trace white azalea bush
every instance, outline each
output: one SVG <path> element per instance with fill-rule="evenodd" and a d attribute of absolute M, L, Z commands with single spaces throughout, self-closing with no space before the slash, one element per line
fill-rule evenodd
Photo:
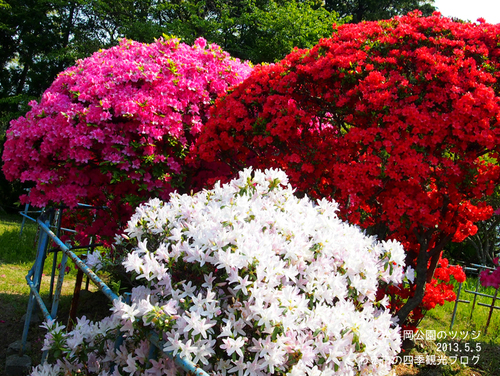
<path fill-rule="evenodd" d="M 52 324 L 45 345 L 62 355 L 54 364 L 39 366 L 32 374 L 63 374 L 68 371 L 104 375 L 173 375 L 186 373 L 171 361 L 164 351 L 188 359 L 211 375 L 384 375 L 390 372 L 392 363 L 400 348 L 400 333 L 386 307 L 387 300 L 376 301 L 376 292 L 381 284 L 400 284 L 403 278 L 404 250 L 398 242 L 382 242 L 343 222 L 336 216 L 337 204 L 324 200 L 314 202 L 307 198 L 296 198 L 284 172 L 278 170 L 254 171 L 247 169 L 230 183 L 191 195 L 172 194 L 168 203 L 155 198 L 139 207 L 129 222 L 123 247 L 130 248 L 122 264 L 140 285 L 132 289 L 130 302 L 115 301 L 112 315 L 102 324 L 90 324 L 83 318 L 72 332 L 65 333 Z M 163 348 L 149 361 L 147 334 L 152 330 L 158 334 Z M 123 342 L 115 347 L 114 339 L 117 332 L 124 336 Z"/>

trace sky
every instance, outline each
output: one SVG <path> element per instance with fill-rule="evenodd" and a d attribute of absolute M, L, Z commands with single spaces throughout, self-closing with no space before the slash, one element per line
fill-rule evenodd
<path fill-rule="evenodd" d="M 475 21 L 480 17 L 484 18 L 486 22 L 494 24 L 496 23 L 500 23 L 500 0 L 435 0 L 434 5 L 443 16 L 452 17 L 456 17 L 464 20 Z"/>

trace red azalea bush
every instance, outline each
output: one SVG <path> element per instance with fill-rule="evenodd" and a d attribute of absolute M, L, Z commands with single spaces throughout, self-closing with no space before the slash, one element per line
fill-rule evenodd
<path fill-rule="evenodd" d="M 34 184 L 28 196 L 21 199 L 41 208 L 54 202 L 73 207 L 79 202 L 109 206 L 114 217 L 112 222 L 127 220 L 137 202 L 155 195 L 166 199 L 173 190 L 189 190 L 192 176 L 196 172 L 185 167 L 184 159 L 207 117 L 207 110 L 217 96 L 244 79 L 252 69 L 249 65 L 232 58 L 215 45 L 206 45 L 205 39 L 198 39 L 192 47 L 173 39 L 160 39 L 151 44 L 145 44 L 123 39 L 118 46 L 98 52 L 61 73 L 43 96 L 40 103 L 31 102 L 32 109 L 25 116 L 13 121 L 7 135 L 3 157 L 5 176 L 11 180 L 19 179 Z M 114 228 L 106 217 L 99 213 L 96 226 L 113 233 Z"/>
<path fill-rule="evenodd" d="M 425 18 L 417 12 L 383 21 L 338 26 L 331 38 L 322 40 L 310 50 L 296 50 L 277 64 L 257 67 L 248 78 L 229 95 L 218 100 L 211 117 L 197 141 L 193 155 L 207 161 L 226 161 L 235 171 L 246 165 L 282 168 L 297 189 L 314 197 L 328 197 L 340 203 L 343 217 L 386 239 L 398 239 L 407 249 L 407 263 L 416 269 L 416 279 L 407 290 L 399 290 L 400 296 L 411 297 L 405 305 L 397 304 L 397 316 L 403 320 L 424 300 L 419 309 L 426 309 L 445 300 L 454 300 L 454 294 L 445 286 L 451 274 L 461 279 L 463 274 L 443 263 L 435 274 L 444 245 L 451 240 L 460 242 L 477 231 L 474 222 L 490 217 L 493 209 L 477 200 L 491 194 L 499 179 L 498 148 L 500 144 L 499 109 L 500 25 L 457 23 L 438 14 Z M 411 321 L 418 322 L 422 314 L 414 314 Z"/>

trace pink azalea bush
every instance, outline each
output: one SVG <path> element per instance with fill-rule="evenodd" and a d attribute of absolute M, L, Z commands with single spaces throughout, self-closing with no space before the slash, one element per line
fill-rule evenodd
<path fill-rule="evenodd" d="M 72 332 L 66 332 L 56 323 L 47 323 L 48 333 L 44 346 L 53 353 L 51 362 L 37 367 L 31 376 L 72 374 L 85 371 L 89 375 L 186 375 L 164 354 L 148 362 L 147 330 L 155 331 L 163 341 L 162 350 L 189 360 L 212 375 L 387 375 L 400 348 L 400 331 L 388 309 L 388 297 L 378 301 L 376 292 L 381 285 L 397 285 L 402 282 L 405 253 L 401 244 L 395 241 L 379 241 L 374 237 L 365 235 L 360 228 L 341 221 L 337 215 L 338 205 L 331 201 L 296 197 L 285 173 L 279 170 L 254 171 L 247 169 L 229 183 L 190 195 L 172 194 L 168 202 L 155 198 L 138 207 L 125 229 L 126 239 L 119 246 L 130 250 L 123 260 L 123 266 L 137 284 L 131 291 L 131 302 L 115 301 L 112 316 L 98 323 L 91 323 L 83 317 Z M 125 337 L 121 345 L 115 349 L 116 330 Z"/>
<path fill-rule="evenodd" d="M 493 270 L 483 270 L 480 274 L 480 281 L 482 286 L 487 287 L 491 286 L 497 289 L 500 287 L 500 268 L 499 257 L 495 257 L 493 261 L 494 263 L 497 267 Z"/>
<path fill-rule="evenodd" d="M 39 102 L 30 102 L 32 108 L 25 116 L 13 121 L 7 135 L 3 157 L 5 175 L 8 179 L 34 183 L 28 196 L 22 197 L 22 201 L 40 207 L 59 202 L 73 208 L 78 202 L 110 206 L 116 218 L 128 218 L 134 205 L 127 207 L 126 202 L 136 204 L 146 197 L 157 196 L 165 198 L 175 189 L 189 190 L 195 170 L 186 168 L 184 159 L 207 117 L 207 110 L 216 97 L 244 79 L 251 70 L 250 65 L 232 58 L 215 45 L 208 45 L 204 39 L 198 39 L 192 47 L 173 39 L 160 39 L 151 44 L 143 44 L 129 40 L 122 40 L 118 46 L 98 52 L 60 74 Z"/>

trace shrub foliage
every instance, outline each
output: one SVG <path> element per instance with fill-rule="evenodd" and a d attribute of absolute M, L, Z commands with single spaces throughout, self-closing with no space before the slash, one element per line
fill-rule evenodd
<path fill-rule="evenodd" d="M 403 308 L 398 300 L 392 302 L 402 320 L 424 300 L 412 319 L 416 323 L 421 316 L 421 310 L 455 297 L 448 282 L 450 274 L 461 280 L 464 276 L 460 270 L 440 263 L 448 272 L 434 274 L 444 245 L 450 241 L 461 241 L 478 231 L 474 223 L 492 215 L 492 208 L 476 200 L 492 193 L 498 181 L 499 109 L 500 25 L 458 23 L 437 14 L 426 18 L 416 12 L 389 20 L 337 26 L 332 38 L 322 40 L 310 50 L 296 50 L 277 64 L 257 67 L 247 80 L 226 97 L 219 99 L 210 119 L 197 142 L 195 154 L 207 161 L 223 160 L 236 170 L 248 165 L 283 168 L 299 191 L 317 198 L 324 197 L 335 199 L 340 205 L 341 216 L 386 239 L 397 239 L 405 245 L 408 265 L 413 265 L 417 273 L 415 284 L 400 297 L 413 296 Z M 424 297 L 426 283 L 429 289 Z"/>
<path fill-rule="evenodd" d="M 155 194 L 166 199 L 173 190 L 189 189 L 190 178 L 197 172 L 185 169 L 184 158 L 206 119 L 207 110 L 217 96 L 245 78 L 251 70 L 250 65 L 231 58 L 216 45 L 207 45 L 205 39 L 198 39 L 192 47 L 175 39 L 159 39 L 155 43 L 145 44 L 123 39 L 119 46 L 98 52 L 61 73 L 43 96 L 40 102 L 31 102 L 32 109 L 24 116 L 14 121 L 7 133 L 3 156 L 5 176 L 12 181 L 16 179 L 34 184 L 28 196 L 22 199 L 36 206 L 42 207 L 54 203 L 73 207 L 79 202 L 96 205 L 106 205 L 111 209 L 114 223 L 129 219 L 135 204 Z M 114 230 L 106 217 L 100 217 L 100 228 Z"/>

